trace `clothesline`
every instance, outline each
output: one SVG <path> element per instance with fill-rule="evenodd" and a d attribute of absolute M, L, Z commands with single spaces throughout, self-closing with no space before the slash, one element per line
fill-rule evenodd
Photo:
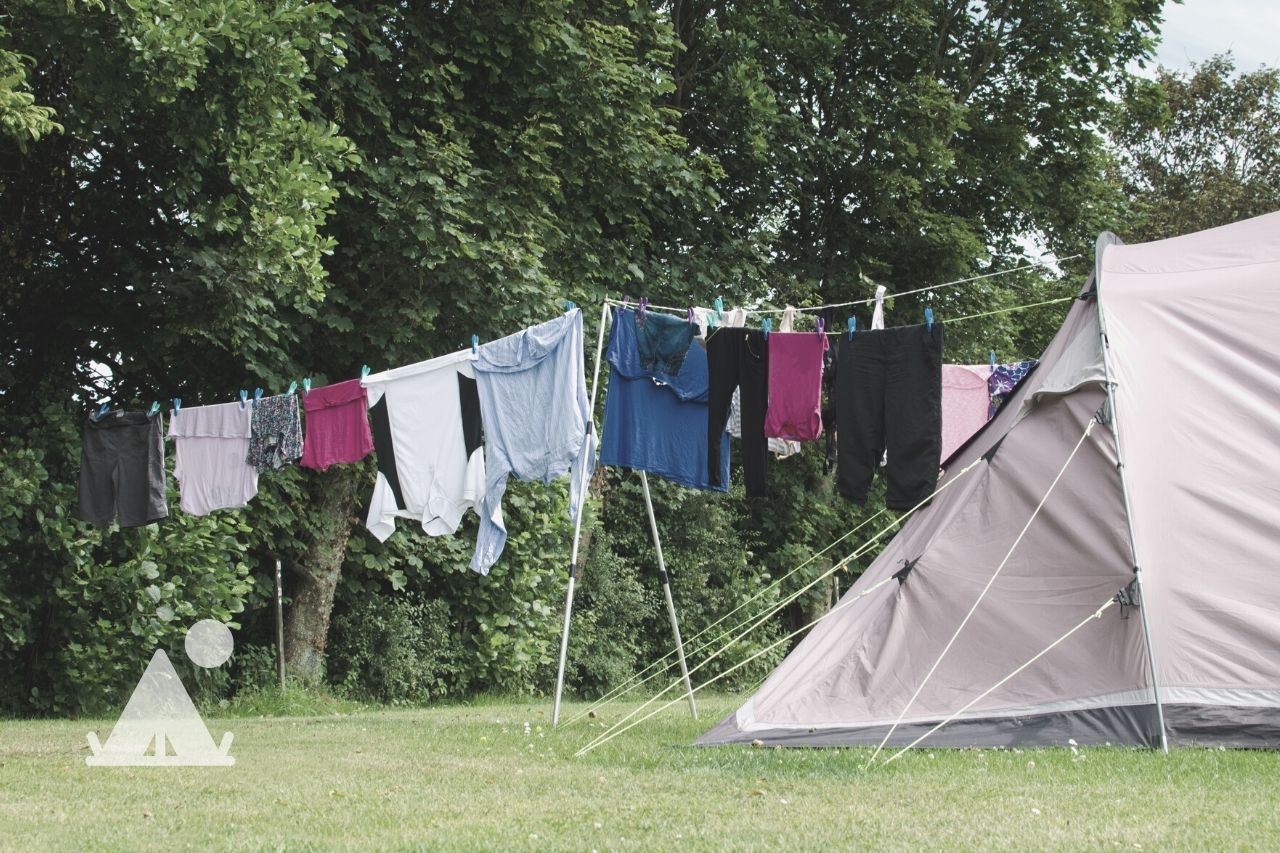
<path fill-rule="evenodd" d="M 906 291 L 886 294 L 886 298 L 893 298 L 928 292 L 1019 272 L 1046 265 L 1042 262 L 1034 262 L 1025 265 Z M 833 308 L 872 304 L 876 301 L 874 297 L 846 302 L 793 308 L 797 313 L 815 312 Z M 649 310 L 656 310 L 683 315 L 688 311 L 687 307 L 678 307 L 649 304 L 645 307 Z M 772 308 L 768 309 L 740 309 L 749 315 L 777 314 L 785 312 L 788 308 Z M 1084 257 L 1078 253 L 1057 259 L 1061 261 L 1069 261 Z M 622 305 L 627 301 L 607 298 L 606 304 Z"/>

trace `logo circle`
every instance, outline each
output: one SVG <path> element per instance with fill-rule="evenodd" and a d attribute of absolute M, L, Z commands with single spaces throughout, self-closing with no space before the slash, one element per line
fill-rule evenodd
<path fill-rule="evenodd" d="M 225 624 L 213 619 L 205 619 L 197 622 L 187 632 L 184 645 L 187 656 L 194 663 L 203 668 L 215 668 L 226 662 L 233 650 L 234 642 L 230 631 Z"/>

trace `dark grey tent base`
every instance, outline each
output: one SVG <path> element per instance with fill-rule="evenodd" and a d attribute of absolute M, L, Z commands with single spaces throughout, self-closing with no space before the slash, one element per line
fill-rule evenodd
<path fill-rule="evenodd" d="M 1159 745 L 1154 705 L 1113 707 L 1006 718 L 955 720 L 922 741 L 921 746 L 940 748 L 970 748 L 1067 746 L 1070 739 L 1082 746 L 1116 745 L 1153 747 Z M 1280 748 L 1280 708 L 1230 707 L 1193 705 L 1164 705 L 1170 745 L 1240 748 Z M 701 746 L 748 744 L 758 740 L 770 746 L 813 747 L 853 747 L 878 745 L 889 727 L 885 726 L 847 728 L 775 729 L 741 732 L 732 714 L 696 741 Z M 887 745 L 905 747 L 937 723 L 899 725 Z"/>

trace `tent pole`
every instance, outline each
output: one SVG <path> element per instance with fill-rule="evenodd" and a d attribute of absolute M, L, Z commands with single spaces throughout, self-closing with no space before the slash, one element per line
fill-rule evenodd
<path fill-rule="evenodd" d="M 692 718 L 697 721 L 698 715 L 688 668 L 667 572 L 658 528 L 654 512 L 646 471 L 639 470 L 645 503 L 658 562 L 659 572 L 669 618 L 675 642 L 680 667 L 685 684 Z"/>
<path fill-rule="evenodd" d="M 1168 754 L 1169 748 L 1163 708 L 1159 690 L 1156 665 L 1147 615 L 1146 599 L 1142 589 L 1142 574 L 1132 516 L 1131 502 L 1119 433 L 1118 418 L 1114 394 L 1115 383 L 1109 356 L 1109 343 L 1101 301 L 1101 266 L 1103 252 L 1107 246 L 1121 243 L 1120 239 L 1111 232 L 1102 232 L 1096 241 L 1094 285 L 1100 333 L 1100 346 L 1103 358 L 1107 399 L 1108 421 L 1115 445 L 1128 535 L 1133 565 L 1135 587 L 1138 593 L 1139 610 L 1151 680 L 1151 689 L 1157 715 L 1160 749 Z"/>
<path fill-rule="evenodd" d="M 581 572 L 578 563 L 581 534 L 582 518 L 589 489 L 589 482 L 583 485 L 581 498 L 576 513 L 571 551 L 564 617 L 554 700 L 552 723 L 553 728 L 558 726 L 567 659 L 567 652 L 572 610 L 577 578 Z M 589 439 L 595 432 L 595 406 L 604 340 L 604 330 L 609 318 L 608 302 L 603 302 L 601 311 L 588 414 L 587 437 L 584 441 L 584 453 L 590 450 Z"/>

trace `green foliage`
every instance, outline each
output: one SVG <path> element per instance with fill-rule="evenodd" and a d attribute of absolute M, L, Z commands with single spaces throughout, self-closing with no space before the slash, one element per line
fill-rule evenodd
<path fill-rule="evenodd" d="M 76 427 L 67 408 L 51 404 L 36 414 L 9 420 L 23 428 L 0 441 L 0 653 L 0 681 L 8 687 L 0 696 L 0 713 L 93 713 L 122 704 L 156 648 L 165 648 L 176 662 L 185 658 L 181 651 L 186 629 L 201 618 L 213 618 L 235 626 L 251 589 L 241 523 L 233 514 L 199 518 L 178 514 L 159 524 L 127 530 L 94 528 L 74 518 L 76 469 L 67 461 L 75 457 Z"/>
<path fill-rule="evenodd" d="M 1165 68 L 1158 69 L 1154 80 L 1136 80 L 1124 104 L 1124 121 L 1117 126 L 1114 142 L 1126 195 L 1133 200 L 1130 218 L 1118 231 L 1129 241 L 1161 239 L 1222 225 L 1280 209 L 1280 69 L 1263 67 L 1250 73 L 1238 73 L 1230 54 L 1217 56 L 1184 73 Z"/>
<path fill-rule="evenodd" d="M 459 688 L 458 679 L 464 674 L 459 664 L 460 652 L 454 635 L 450 632 L 448 603 L 438 600 L 429 602 L 419 597 L 395 593 L 363 597 L 335 619 L 331 636 L 332 650 L 328 657 L 328 675 L 340 692 L 353 698 L 389 704 L 420 704 L 445 697 Z"/>

